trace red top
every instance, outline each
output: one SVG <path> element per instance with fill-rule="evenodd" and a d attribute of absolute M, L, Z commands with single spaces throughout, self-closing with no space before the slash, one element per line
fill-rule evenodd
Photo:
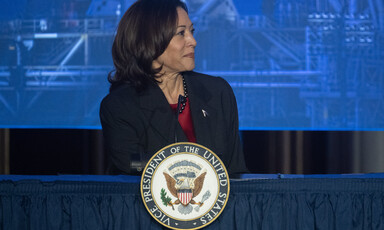
<path fill-rule="evenodd" d="M 182 113 L 179 114 L 178 119 L 179 122 L 184 132 L 187 137 L 189 142 L 191 142 L 196 143 L 196 139 L 193 127 L 193 123 L 191 114 L 189 102 L 189 98 L 187 98 L 187 101 L 184 109 Z M 177 104 L 170 104 L 171 108 L 176 112 L 177 108 Z"/>

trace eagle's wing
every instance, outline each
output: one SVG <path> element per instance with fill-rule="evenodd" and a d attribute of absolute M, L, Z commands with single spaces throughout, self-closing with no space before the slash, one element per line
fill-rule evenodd
<path fill-rule="evenodd" d="M 206 173 L 205 171 L 204 173 L 203 173 L 198 177 L 194 180 L 194 186 L 193 193 L 193 197 L 198 196 L 201 191 L 203 186 Z"/>
<path fill-rule="evenodd" d="M 177 195 L 177 191 L 175 187 L 176 183 L 176 180 L 170 176 L 170 175 L 165 172 L 162 173 L 164 174 L 167 184 L 168 190 L 170 191 L 173 196 L 177 198 L 178 197 Z"/>

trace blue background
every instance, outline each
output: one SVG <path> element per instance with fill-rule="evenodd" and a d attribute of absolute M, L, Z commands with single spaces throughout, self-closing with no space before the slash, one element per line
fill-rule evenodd
<path fill-rule="evenodd" d="M 198 45 L 196 51 L 196 71 L 223 77 L 231 84 L 237 97 L 241 129 L 260 130 L 384 130 L 384 3 L 380 0 L 321 0 L 315 1 L 293 0 L 188 0 L 190 16 L 195 25 Z M 0 127 L 61 128 L 100 128 L 98 113 L 100 100 L 108 93 L 107 73 L 113 69 L 110 50 L 118 20 L 133 1 L 77 0 L 68 1 L 62 0 L 49 1 L 39 0 L 0 1 Z"/>

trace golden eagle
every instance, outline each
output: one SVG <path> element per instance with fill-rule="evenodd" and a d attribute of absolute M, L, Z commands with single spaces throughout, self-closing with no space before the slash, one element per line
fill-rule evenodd
<path fill-rule="evenodd" d="M 203 202 L 198 202 L 198 203 L 193 200 L 194 197 L 198 196 L 202 189 L 206 173 L 207 172 L 203 172 L 202 174 L 195 178 L 184 178 L 176 180 L 166 172 L 163 172 L 164 175 L 166 180 L 168 189 L 173 196 L 177 198 L 178 199 L 174 202 L 169 202 L 168 205 L 171 206 L 181 204 L 186 207 L 189 203 L 191 204 L 195 204 L 201 206 L 203 205 Z"/>

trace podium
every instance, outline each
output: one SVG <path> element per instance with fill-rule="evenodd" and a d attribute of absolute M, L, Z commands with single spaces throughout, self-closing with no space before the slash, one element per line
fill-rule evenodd
<path fill-rule="evenodd" d="M 225 209 L 218 219 L 203 229 L 244 229 L 267 230 L 293 230 L 306 229 L 331 230 L 384 229 L 384 174 L 319 175 L 242 175 L 237 179 L 231 180 L 230 195 L 229 200 Z M 102 230 L 109 229 L 164 229 L 161 225 L 151 217 L 143 205 L 139 191 L 140 178 L 133 176 L 102 176 L 80 175 L 37 176 L 0 175 L 0 229 L 22 229 L 35 230 L 69 229 L 73 230 L 82 229 Z"/>

